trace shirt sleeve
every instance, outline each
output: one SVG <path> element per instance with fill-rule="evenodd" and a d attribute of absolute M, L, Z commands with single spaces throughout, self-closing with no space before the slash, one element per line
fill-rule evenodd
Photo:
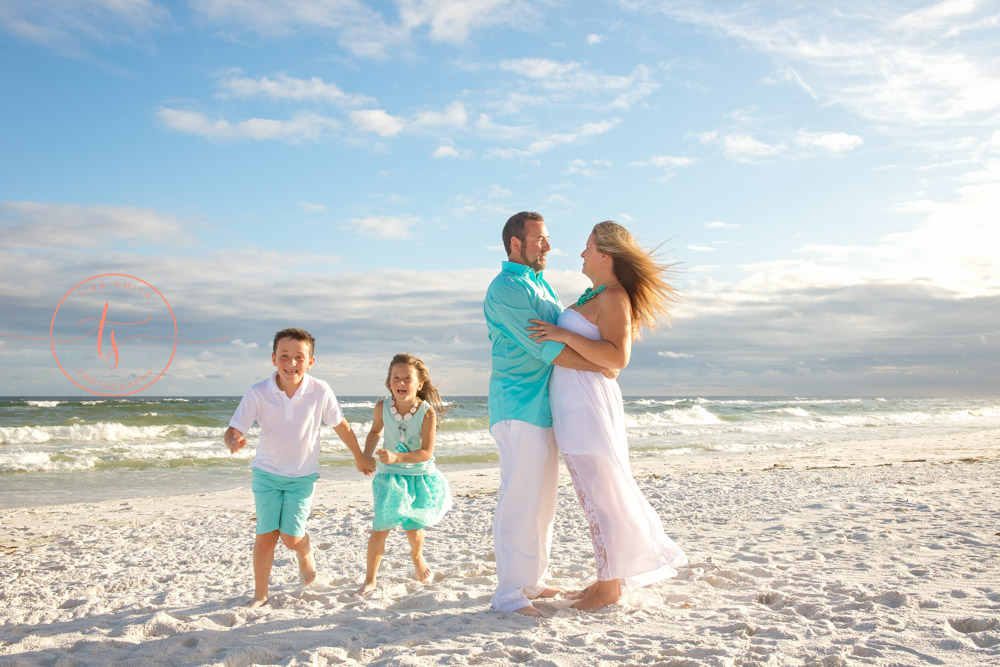
<path fill-rule="evenodd" d="M 230 427 L 234 428 L 244 434 L 252 427 L 257 418 L 257 408 L 258 404 L 255 390 L 251 387 L 242 398 L 229 423 Z"/>
<path fill-rule="evenodd" d="M 328 425 L 332 427 L 338 426 L 344 418 L 343 412 L 333 391 L 327 386 L 325 390 L 326 395 L 324 400 L 323 421 Z"/>
<path fill-rule="evenodd" d="M 527 328 L 531 319 L 545 319 L 534 307 L 527 292 L 522 288 L 507 284 L 494 285 L 488 293 L 483 307 L 488 321 L 516 345 L 533 357 L 549 365 L 563 351 L 565 344 L 549 340 L 540 343 L 530 338 Z"/>

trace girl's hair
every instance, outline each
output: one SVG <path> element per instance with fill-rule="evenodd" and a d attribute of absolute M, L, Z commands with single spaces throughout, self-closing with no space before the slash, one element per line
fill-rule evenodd
<path fill-rule="evenodd" d="M 656 250 L 648 251 L 642 248 L 627 229 L 613 221 L 603 221 L 593 227 L 597 250 L 612 257 L 614 274 L 629 295 L 632 310 L 631 331 L 633 340 L 637 340 L 643 327 L 652 330 L 656 328 L 661 320 L 668 320 L 672 308 L 679 299 L 676 289 L 666 281 L 673 275 L 673 265 L 660 261 L 656 254 Z"/>
<path fill-rule="evenodd" d="M 418 382 L 423 384 L 417 395 L 420 399 L 429 402 L 435 411 L 438 424 L 445 412 L 438 388 L 431 383 L 428 369 L 422 360 L 407 353 L 397 353 L 389 364 L 385 386 L 389 390 L 392 370 L 395 366 L 401 364 L 411 365 L 416 371 Z"/>

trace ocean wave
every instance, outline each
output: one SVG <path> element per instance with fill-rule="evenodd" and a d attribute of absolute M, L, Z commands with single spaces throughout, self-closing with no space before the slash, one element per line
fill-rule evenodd
<path fill-rule="evenodd" d="M 36 426 L 0 427 L 0 444 L 12 445 L 49 443 L 61 441 L 79 443 L 90 443 L 132 441 L 140 441 L 163 438 L 183 430 L 184 426 L 165 425 L 155 426 L 130 426 L 119 423 L 98 422 L 93 424 L 83 424 Z"/>
<path fill-rule="evenodd" d="M 810 413 L 803 408 L 795 407 L 784 407 L 780 408 L 776 408 L 762 411 L 766 413 L 784 414 L 799 417 L 809 417 Z"/>
<path fill-rule="evenodd" d="M 25 403 L 30 406 L 35 407 L 55 407 L 61 404 L 61 401 L 30 400 L 26 400 Z"/>
<path fill-rule="evenodd" d="M 698 404 L 684 409 L 638 415 L 625 415 L 626 428 L 640 427 L 654 425 L 701 425 L 723 423 L 718 417 Z"/>

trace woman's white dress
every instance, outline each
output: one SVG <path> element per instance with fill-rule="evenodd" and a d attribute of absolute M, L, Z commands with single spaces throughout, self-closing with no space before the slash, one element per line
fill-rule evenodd
<path fill-rule="evenodd" d="M 599 580 L 624 579 L 627 586 L 643 586 L 677 574 L 677 568 L 687 563 L 687 558 L 679 546 L 665 534 L 661 521 L 636 484 L 630 469 L 623 400 L 618 383 L 597 372 L 574 370 L 556 366 L 553 370 L 550 383 L 550 398 L 557 446 L 565 461 L 590 526 Z M 559 317 L 557 325 L 592 339 L 600 339 L 598 327 L 575 310 L 566 310 Z"/>

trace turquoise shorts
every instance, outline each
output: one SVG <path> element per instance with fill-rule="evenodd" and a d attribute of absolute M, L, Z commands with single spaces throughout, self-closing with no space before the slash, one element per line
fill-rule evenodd
<path fill-rule="evenodd" d="M 256 534 L 266 534 L 278 529 L 281 533 L 295 537 L 305 536 L 305 527 L 310 511 L 317 474 L 300 477 L 287 477 L 252 468 L 253 475 L 252 486 L 257 516 Z"/>

